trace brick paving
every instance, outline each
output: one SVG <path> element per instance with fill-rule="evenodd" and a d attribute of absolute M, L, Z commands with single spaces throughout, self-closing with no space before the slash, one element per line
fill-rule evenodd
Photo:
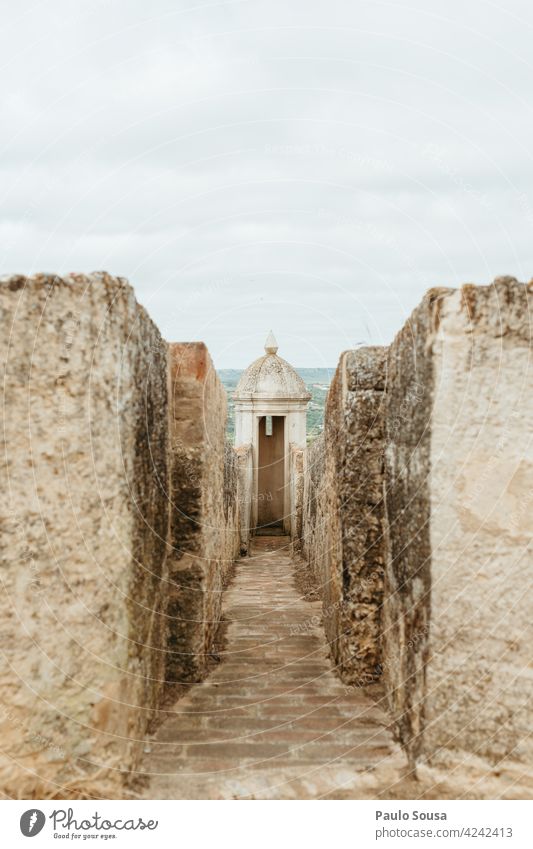
<path fill-rule="evenodd" d="M 321 605 L 301 598 L 294 583 L 293 568 L 286 537 L 264 537 L 255 539 L 253 556 L 239 560 L 236 576 L 224 596 L 224 616 L 228 623 L 223 659 L 204 682 L 193 686 L 173 707 L 151 742 L 144 769 L 151 778 L 145 795 L 149 798 L 223 799 L 228 798 L 374 798 L 378 790 L 383 797 L 398 782 L 404 761 L 392 739 L 385 712 L 360 689 L 345 687 L 333 671 L 319 618 Z"/>

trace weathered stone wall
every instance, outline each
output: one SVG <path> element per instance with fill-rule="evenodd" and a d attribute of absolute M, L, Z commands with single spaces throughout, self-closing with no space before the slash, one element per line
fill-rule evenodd
<path fill-rule="evenodd" d="M 89 275 L 13 277 L 0 281 L 1 352 L 4 369 L 3 440 L 3 478 L 0 496 L 2 575 L 0 622 L 2 640 L 0 730 L 1 737 L 0 782 L 3 793 L 20 797 L 75 793 L 120 794 L 121 772 L 136 768 L 141 741 L 159 700 L 164 676 L 166 552 L 169 513 L 167 455 L 168 411 L 166 346 L 125 280 L 100 273 Z"/>
<path fill-rule="evenodd" d="M 385 428 L 386 445 L 385 453 L 386 560 L 383 617 L 383 639 L 384 673 L 390 709 L 396 722 L 397 736 L 413 762 L 420 753 L 422 744 L 421 732 L 424 721 L 426 667 L 429 655 L 430 598 L 431 578 L 430 507 L 430 483 L 429 474 L 433 378 L 432 364 L 428 344 L 432 327 L 445 291 L 436 290 L 429 293 L 397 336 L 389 350 L 386 399 Z"/>
<path fill-rule="evenodd" d="M 381 675 L 380 628 L 384 559 L 383 530 L 383 428 L 385 373 L 385 351 L 381 348 L 366 348 L 343 353 L 328 395 L 323 438 L 308 449 L 303 514 L 303 553 L 310 565 L 322 593 L 324 623 L 333 658 L 343 679 L 348 683 L 364 683 L 377 679 Z"/>
<path fill-rule="evenodd" d="M 172 494 L 171 527 L 172 551 L 169 561 L 169 653 L 167 657 L 167 681 L 172 682 L 194 681 L 202 678 L 208 665 L 221 615 L 221 596 L 225 579 L 240 548 L 238 487 L 238 470 L 234 454 L 226 448 L 226 394 L 203 343 L 170 344 L 171 418 L 171 466 Z"/>
<path fill-rule="evenodd" d="M 302 506 L 302 521 L 301 554 L 307 562 L 315 584 L 319 587 L 321 594 L 326 578 L 326 565 L 328 561 L 330 511 L 324 495 L 325 465 L 325 446 L 324 433 L 318 437 L 305 449 L 304 460 L 304 484 Z"/>
<path fill-rule="evenodd" d="M 531 593 L 533 570 L 532 532 L 533 484 L 533 288 L 504 277 L 488 287 L 466 286 L 443 299 L 433 337 L 434 396 L 431 433 L 431 531 L 432 569 L 430 655 L 427 672 L 425 750 L 432 755 L 441 747 L 474 753 L 495 763 L 509 759 L 533 767 L 533 679 L 531 668 L 533 637 L 533 605 Z"/>
<path fill-rule="evenodd" d="M 390 348 L 387 424 L 386 489 L 389 546 L 385 586 L 384 631 L 388 691 L 400 738 L 413 761 L 424 755 L 433 764 L 474 755 L 503 767 L 508 762 L 532 764 L 533 748 L 529 734 L 532 722 L 533 687 L 530 671 L 533 618 L 528 583 L 532 567 L 530 514 L 533 501 L 533 439 L 530 305 L 533 288 L 506 277 L 489 286 L 430 291 Z"/>
<path fill-rule="evenodd" d="M 347 681 L 376 680 L 381 674 L 380 622 L 383 593 L 384 551 L 383 528 L 383 463 L 385 366 L 386 352 L 383 348 L 373 347 L 347 352 L 343 360 L 343 380 L 344 414 L 338 413 L 337 434 L 346 430 L 346 440 L 335 439 L 336 459 L 335 477 L 339 482 L 338 494 L 341 523 L 342 574 L 344 599 L 342 629 L 344 646 L 341 658 L 341 669 Z"/>
<path fill-rule="evenodd" d="M 240 553 L 243 557 L 249 553 L 251 522 L 252 524 L 252 500 L 253 478 L 253 450 L 251 444 L 245 444 L 233 450 L 237 461 L 237 485 L 239 516 L 240 548 Z"/>
<path fill-rule="evenodd" d="M 303 449 L 291 444 L 289 447 L 289 490 L 290 512 L 290 533 L 292 549 L 293 553 L 298 553 L 301 547 L 303 512 L 304 474 L 304 461 L 305 449 Z"/>

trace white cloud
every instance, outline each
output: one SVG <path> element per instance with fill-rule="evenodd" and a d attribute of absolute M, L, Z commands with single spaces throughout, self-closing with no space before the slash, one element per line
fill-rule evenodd
<path fill-rule="evenodd" d="M 479 0 L 468 3 L 413 0 L 408 7 L 396 2 L 243 0 L 221 3 L 106 0 L 78 3 L 52 0 L 12 5 L 5 11 L 0 42 L 3 131 L 0 179 L 2 188 L 1 249 L 3 271 L 102 269 L 129 277 L 141 300 L 169 339 L 205 339 L 219 366 L 242 366 L 256 356 L 271 325 L 280 339 L 280 352 L 299 365 L 335 364 L 341 350 L 358 341 L 388 342 L 428 286 L 488 281 L 497 274 L 510 273 L 528 279 L 533 273 L 532 65 L 529 59 L 533 12 L 526 2 L 512 0 L 503 10 Z"/>

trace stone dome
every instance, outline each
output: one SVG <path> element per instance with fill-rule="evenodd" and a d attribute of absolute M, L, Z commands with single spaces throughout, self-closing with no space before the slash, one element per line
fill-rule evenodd
<path fill-rule="evenodd" d="M 277 355 L 278 346 L 271 331 L 265 344 L 265 355 L 254 361 L 242 374 L 235 390 L 234 397 L 235 401 L 244 400 L 292 399 L 306 401 L 311 398 L 303 380 L 289 363 Z"/>

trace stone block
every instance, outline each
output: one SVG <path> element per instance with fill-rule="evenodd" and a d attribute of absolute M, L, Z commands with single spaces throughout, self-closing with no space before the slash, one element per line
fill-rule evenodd
<path fill-rule="evenodd" d="M 4 369 L 3 440 L 3 483 L 0 493 L 2 572 L 0 623 L 2 639 L 0 728 L 3 742 L 0 762 L 2 793 L 24 798 L 90 792 L 119 795 L 122 773 L 137 766 L 142 738 L 159 702 L 164 677 L 166 556 L 169 511 L 167 357 L 167 347 L 126 281 L 103 273 L 87 275 L 13 277 L 0 280 L 1 351 Z"/>
<path fill-rule="evenodd" d="M 332 656 L 341 677 L 346 683 L 363 685 L 379 678 L 381 673 L 380 623 L 383 592 L 384 547 L 383 536 L 383 446 L 385 367 L 386 353 L 384 348 L 362 348 L 342 355 L 328 395 L 323 436 L 309 447 L 306 460 L 307 478 L 304 489 L 303 530 L 303 553 L 311 566 L 323 600 L 323 621 Z"/>
<path fill-rule="evenodd" d="M 464 286 L 459 290 L 431 290 L 391 345 L 388 366 L 385 469 L 388 548 L 385 581 L 384 626 L 385 675 L 390 705 L 400 739 L 412 762 L 424 757 L 434 764 L 475 756 L 494 765 L 510 761 L 531 764 L 533 757 L 531 738 L 533 687 L 529 669 L 533 636 L 531 593 L 526 591 L 532 566 L 530 517 L 533 489 L 533 445 L 531 327 L 529 309 L 533 287 L 502 277 L 487 287 Z"/>
<path fill-rule="evenodd" d="M 168 683 L 201 680 L 209 666 L 221 613 L 221 597 L 226 577 L 240 549 L 237 460 L 233 451 L 226 443 L 226 393 L 217 375 L 205 345 L 198 343 L 170 343 L 170 429 L 172 494 L 171 521 L 172 551 L 169 560 L 170 583 L 168 590 L 169 639 L 166 672 Z"/>

